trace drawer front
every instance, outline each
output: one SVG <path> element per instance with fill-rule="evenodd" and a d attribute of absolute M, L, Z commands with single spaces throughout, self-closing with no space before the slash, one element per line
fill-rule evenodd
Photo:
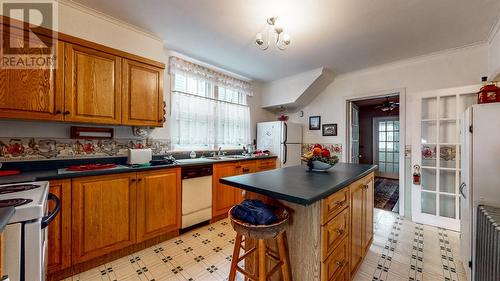
<path fill-rule="evenodd" d="M 276 167 L 276 158 L 273 158 L 269 159 L 257 160 L 257 171 L 262 171 L 275 169 Z"/>
<path fill-rule="evenodd" d="M 329 255 L 342 243 L 342 241 L 348 237 L 350 231 L 349 226 L 349 208 L 346 208 L 338 215 L 333 219 L 329 221 L 326 225 L 322 226 L 322 260 L 326 260 Z"/>
<path fill-rule="evenodd" d="M 345 280 L 341 277 L 345 275 L 344 271 L 349 271 L 348 260 L 348 239 L 344 239 L 340 244 L 322 264 L 322 269 L 321 267 L 322 275 L 322 281 Z"/>
<path fill-rule="evenodd" d="M 333 218 L 349 206 L 349 196 L 350 192 L 348 187 L 345 188 L 322 200 L 322 223 L 323 225 L 329 222 Z"/>

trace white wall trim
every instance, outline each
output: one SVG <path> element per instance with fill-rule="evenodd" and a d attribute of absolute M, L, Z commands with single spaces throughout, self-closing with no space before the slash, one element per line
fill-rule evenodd
<path fill-rule="evenodd" d="M 99 11 L 91 8 L 82 4 L 75 2 L 71 0 L 56 0 L 59 5 L 64 5 L 98 18 L 102 19 L 111 23 L 140 34 L 148 37 L 157 41 L 164 43 L 164 40 L 152 33 L 146 30 L 121 20 Z"/>
<path fill-rule="evenodd" d="M 405 149 L 407 141 L 406 136 L 406 88 L 398 88 L 372 93 L 363 94 L 354 96 L 344 96 L 344 116 L 346 116 L 346 122 L 345 127 L 346 131 L 344 141 L 345 146 L 343 156 L 345 160 L 350 159 L 349 134 L 349 127 L 350 118 L 348 115 L 347 108 L 348 102 L 357 100 L 390 96 L 398 93 L 400 106 L 399 110 L 400 130 L 400 141 L 399 164 L 399 214 L 404 217 L 405 205 L 404 199 L 406 191 L 409 190 L 405 185 L 406 170 L 405 167 Z"/>
<path fill-rule="evenodd" d="M 448 55 L 459 53 L 464 51 L 483 47 L 488 48 L 488 43 L 486 40 L 463 46 L 444 50 L 410 58 L 398 60 L 396 61 L 383 64 L 354 71 L 340 74 L 334 79 L 339 80 L 347 79 L 353 76 L 378 72 L 385 69 L 403 67 L 408 65 L 426 61 L 436 58 L 450 56 Z"/>

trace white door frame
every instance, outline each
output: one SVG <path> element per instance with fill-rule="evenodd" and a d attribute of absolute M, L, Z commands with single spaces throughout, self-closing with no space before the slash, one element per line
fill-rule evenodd
<path fill-rule="evenodd" d="M 349 140 L 350 132 L 350 119 L 348 107 L 349 107 L 349 102 L 368 99 L 399 95 L 399 102 L 400 104 L 399 109 L 400 131 L 399 166 L 399 214 L 403 216 L 405 208 L 404 196 L 407 190 L 409 191 L 405 185 L 405 158 L 406 136 L 406 88 L 398 88 L 396 89 L 388 90 L 375 93 L 370 93 L 353 96 L 344 96 L 344 116 L 346 116 L 346 122 L 345 127 L 346 129 L 344 141 L 345 147 L 343 155 L 346 162 L 350 157 L 350 144 Z"/>

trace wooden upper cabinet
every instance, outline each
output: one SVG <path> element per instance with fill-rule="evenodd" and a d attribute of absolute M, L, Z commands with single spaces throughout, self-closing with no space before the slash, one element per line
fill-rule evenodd
<path fill-rule="evenodd" d="M 180 168 L 143 172 L 137 173 L 137 243 L 154 237 L 180 228 L 181 216 L 181 181 Z"/>
<path fill-rule="evenodd" d="M 146 64 L 130 60 L 123 59 L 123 74 L 122 89 L 123 93 L 122 98 L 122 123 L 125 125 L 148 126 L 162 126 L 164 119 L 163 92 L 163 69 Z"/>
<path fill-rule="evenodd" d="M 55 272 L 67 268 L 71 266 L 71 180 L 58 180 L 54 181 L 50 181 L 50 192 L 58 197 L 61 202 L 61 208 L 60 212 L 52 222 L 48 225 L 48 236 L 47 269 L 49 273 Z M 55 207 L 53 202 L 49 201 L 49 209 L 51 210 Z"/>
<path fill-rule="evenodd" d="M 121 124 L 121 57 L 89 48 L 67 43 L 65 50 L 66 61 L 65 70 L 65 113 L 65 121 L 78 122 L 112 124 Z"/>
<path fill-rule="evenodd" d="M 136 173 L 121 174 L 89 177 L 72 179 L 72 258 L 73 264 L 80 263 L 126 247 L 135 244 L 136 240 Z"/>
<path fill-rule="evenodd" d="M 32 69 L 20 69 L 2 68 L 0 65 L 0 118 L 33 119 L 62 121 L 63 117 L 62 113 L 63 107 L 63 84 L 64 48 L 62 42 L 55 41 L 52 51 L 56 56 L 56 63 L 50 66 Z M 25 46 L 29 43 L 23 37 L 22 31 L 13 28 L 11 29 L 4 28 L 2 36 L 11 40 L 2 40 L 2 53 L 10 43 L 10 47 L 20 47 Z M 30 46 L 42 46 L 46 47 L 45 42 L 51 39 L 43 36 L 30 33 Z M 15 54 L 24 55 L 23 51 L 20 49 Z"/>

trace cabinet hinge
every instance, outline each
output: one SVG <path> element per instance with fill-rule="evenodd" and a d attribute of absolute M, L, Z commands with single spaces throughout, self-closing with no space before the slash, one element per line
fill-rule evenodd
<path fill-rule="evenodd" d="M 469 127 L 469 132 L 472 133 L 473 133 L 473 127 L 471 124 Z"/>
<path fill-rule="evenodd" d="M 472 268 L 472 261 L 469 261 L 468 264 L 469 268 Z"/>

